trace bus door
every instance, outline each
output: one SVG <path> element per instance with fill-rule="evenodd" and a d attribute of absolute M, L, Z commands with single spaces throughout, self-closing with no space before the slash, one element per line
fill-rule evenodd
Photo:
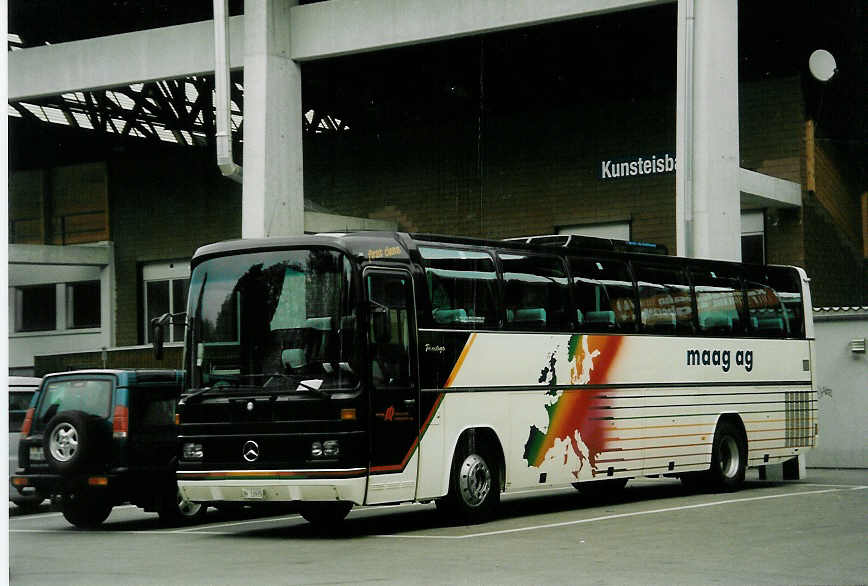
<path fill-rule="evenodd" d="M 415 499 L 418 461 L 419 409 L 419 391 L 417 370 L 411 357 L 416 355 L 413 291 L 410 273 L 403 270 L 369 269 L 364 272 L 370 312 L 370 319 L 367 334 L 370 381 L 370 423 L 371 443 L 370 466 L 366 503 L 372 504 Z"/>

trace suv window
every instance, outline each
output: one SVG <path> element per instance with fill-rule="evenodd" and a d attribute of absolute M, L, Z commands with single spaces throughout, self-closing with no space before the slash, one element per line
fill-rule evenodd
<path fill-rule="evenodd" d="M 36 390 L 14 390 L 10 387 L 9 396 L 9 432 L 19 432 L 33 396 Z"/>
<path fill-rule="evenodd" d="M 136 431 L 157 427 L 174 426 L 177 395 L 166 396 L 152 392 L 138 392 L 133 399 L 134 412 L 130 424 Z"/>
<path fill-rule="evenodd" d="M 112 383 L 108 380 L 63 380 L 46 384 L 44 388 L 34 423 L 34 430 L 42 429 L 57 413 L 65 411 L 80 411 L 103 418 L 108 418 L 111 405 Z"/>

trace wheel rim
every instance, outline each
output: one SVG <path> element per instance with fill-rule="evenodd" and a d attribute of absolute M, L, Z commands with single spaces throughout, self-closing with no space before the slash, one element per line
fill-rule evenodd
<path fill-rule="evenodd" d="M 732 478 L 736 477 L 740 466 L 740 455 L 738 445 L 735 439 L 730 436 L 725 436 L 720 443 L 720 466 L 721 474 L 726 478 Z"/>
<path fill-rule="evenodd" d="M 192 517 L 197 515 L 201 510 L 203 505 L 186 499 L 178 488 L 177 495 L 177 507 L 181 516 L 186 517 Z"/>
<path fill-rule="evenodd" d="M 75 427 L 69 423 L 64 422 L 56 426 L 51 435 L 49 445 L 50 453 L 55 460 L 62 462 L 67 462 L 73 458 L 78 450 L 79 439 L 77 431 Z"/>
<path fill-rule="evenodd" d="M 459 475 L 459 489 L 463 500 L 468 506 L 477 507 L 483 503 L 491 490 L 492 484 L 492 479 L 491 472 L 484 459 L 476 454 L 471 454 L 466 458 L 462 464 Z"/>

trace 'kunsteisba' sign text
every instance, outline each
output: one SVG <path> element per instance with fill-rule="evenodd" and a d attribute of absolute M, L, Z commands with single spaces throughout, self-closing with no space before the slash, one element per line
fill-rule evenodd
<path fill-rule="evenodd" d="M 675 156 L 669 153 L 664 153 L 648 156 L 646 155 L 621 159 L 601 160 L 601 179 L 611 179 L 668 173 L 675 171 Z"/>

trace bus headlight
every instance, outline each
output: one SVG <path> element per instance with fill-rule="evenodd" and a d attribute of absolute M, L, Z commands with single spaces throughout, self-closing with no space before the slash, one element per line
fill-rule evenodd
<path fill-rule="evenodd" d="M 202 460 L 204 456 L 204 450 L 202 444 L 196 443 L 184 443 L 182 451 L 182 455 L 183 459 L 188 460 Z"/>
<path fill-rule="evenodd" d="M 323 452 L 324 456 L 329 457 L 336 457 L 340 454 L 339 442 L 336 440 L 331 440 L 323 442 Z"/>
<path fill-rule="evenodd" d="M 338 456 L 340 453 L 339 441 L 335 440 L 329 440 L 322 442 L 313 442 L 311 448 L 311 456 L 315 458 L 325 457 L 328 458 L 333 458 Z"/>

